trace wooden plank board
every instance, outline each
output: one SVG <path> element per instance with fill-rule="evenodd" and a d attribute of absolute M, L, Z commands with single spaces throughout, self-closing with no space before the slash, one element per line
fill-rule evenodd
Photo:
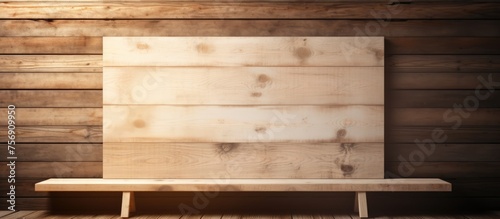
<path fill-rule="evenodd" d="M 500 55 L 500 38 L 496 37 L 465 37 L 455 36 L 453 37 L 398 37 L 386 38 L 386 54 L 399 55 L 431 55 L 429 54 L 438 55 L 450 55 L 454 54 L 459 55 Z"/>
<path fill-rule="evenodd" d="M 0 73 L 4 72 L 7 73 L 14 72 L 12 73 L 25 72 L 64 72 L 62 73 L 71 72 L 102 72 L 102 55 L 0 55 L 0 64 L 2 66 Z"/>
<path fill-rule="evenodd" d="M 226 66 L 355 66 L 384 66 L 384 37 L 356 37 L 352 38 L 338 37 L 274 37 L 270 38 L 248 37 L 243 38 L 239 37 L 132 37 L 103 37 L 103 66 L 197 66 L 201 67 Z"/>
<path fill-rule="evenodd" d="M 500 160 L 500 144 L 480 144 L 476 143 L 468 144 L 449 144 L 445 143 L 441 144 L 435 144 L 435 147 L 426 143 L 424 148 L 421 144 L 411 143 L 413 144 L 386 144 L 385 157 L 386 161 L 399 161 L 401 156 L 407 156 L 411 155 L 417 157 L 422 153 L 426 154 L 423 150 L 427 149 L 426 153 L 430 155 L 424 158 L 427 161 L 437 161 L 435 162 L 444 161 L 457 162 L 461 161 L 468 162 L 474 161 L 481 162 L 492 162 Z"/>
<path fill-rule="evenodd" d="M 496 127 L 461 127 L 458 129 L 453 129 L 449 127 L 405 127 L 391 128 L 388 132 L 388 138 L 386 142 L 395 143 L 415 143 L 415 140 L 423 141 L 425 139 L 437 139 L 431 141 L 438 143 L 445 143 L 449 144 L 456 143 L 471 143 L 475 144 L 480 143 L 496 143 L 500 142 L 500 128 Z"/>
<path fill-rule="evenodd" d="M 311 179 L 318 178 L 384 178 L 384 168 L 383 143 L 338 144 L 340 143 L 312 144 L 290 143 L 279 144 L 265 143 L 242 144 L 227 143 L 141 143 L 139 148 L 136 143 L 105 143 L 103 149 L 104 158 L 103 163 L 103 178 L 110 178 L 242 178 L 307 178 Z"/>
<path fill-rule="evenodd" d="M 471 101 L 468 106 L 473 110 L 476 106 L 476 102 L 471 102 L 476 100 L 478 91 L 481 96 L 488 97 L 482 100 L 477 99 L 478 103 L 477 107 L 484 108 L 500 108 L 500 92 L 494 92 L 484 89 L 479 91 L 473 90 L 393 90 L 389 95 L 390 100 L 389 105 L 390 108 L 404 107 L 409 108 L 447 108 L 452 109 L 456 103 L 459 109 L 468 110 L 463 107 L 465 99 L 472 99 L 466 101 Z"/>
<path fill-rule="evenodd" d="M 190 2 L 155 2 L 144 1 L 140 2 L 58 2 L 58 8 L 53 8 L 51 3 L 39 2 L 12 2 L 8 4 L 0 3 L 0 14 L 5 15 L 0 18 L 17 19 L 38 19 L 42 18 L 53 19 L 76 19 L 80 18 L 93 19 L 224 19 L 336 19 L 374 19 L 374 11 L 385 14 L 390 14 L 392 19 L 496 19 L 500 18 L 498 11 L 500 4 L 496 3 L 440 2 L 419 2 L 419 4 L 391 4 L 376 2 L 368 2 L 361 4 L 353 3 L 323 2 Z"/>
<path fill-rule="evenodd" d="M 188 104 L 229 105 L 251 105 L 302 104 L 369 105 L 384 105 L 384 71 L 382 67 L 227 67 L 104 67 L 104 91 L 103 98 L 104 104 L 159 104 L 182 105 Z"/>
<path fill-rule="evenodd" d="M 496 28 L 500 25 L 500 20 L 412 20 L 396 22 L 390 22 L 379 20 L 375 23 L 371 20 L 44 20 L 0 20 L 1 36 L 41 36 L 45 37 L 66 36 L 183 36 L 359 36 L 360 34 L 370 36 L 383 36 L 387 37 L 396 36 L 402 37 L 406 36 L 443 37 L 447 36 L 496 37 L 500 34 L 500 29 Z M 364 31 L 369 25 L 378 24 L 384 28 L 378 28 L 373 31 Z"/>
<path fill-rule="evenodd" d="M 36 184 L 36 191 L 369 191 L 451 191 L 451 184 L 439 179 L 217 179 L 111 179 L 83 179 L 79 178 L 67 179 L 57 179 L 53 178 Z"/>
<path fill-rule="evenodd" d="M 16 134 L 16 143 L 62 143 L 102 143 L 102 126 L 20 126 L 15 128 Z M 3 126 L 5 127 L 0 127 L 0 140 L 6 142 L 7 140 L 7 126 Z"/>
<path fill-rule="evenodd" d="M 98 37 L 86 37 L 84 36 L 80 37 L 0 37 L 0 54 L 29 54 L 33 55 L 40 54 L 59 54 L 63 55 L 76 54 L 85 54 L 89 55 L 96 54 L 102 54 L 102 39 Z"/>
<path fill-rule="evenodd" d="M 420 126 L 438 126 L 442 127 L 449 126 L 491 126 L 500 126 L 500 118 L 496 115 L 500 115 L 500 108 L 479 108 L 474 111 L 471 110 L 470 114 L 464 109 L 466 113 L 462 115 L 458 109 L 448 108 L 394 108 L 387 114 L 386 123 L 392 126 L 403 126 L 407 127 Z"/>
<path fill-rule="evenodd" d="M 409 177 L 419 177 L 454 178 L 476 178 L 480 177 L 485 178 L 496 178 L 500 177 L 498 170 L 500 167 L 500 162 L 496 161 L 492 162 L 428 162 L 420 163 L 416 160 L 410 161 L 386 162 L 386 173 L 392 173 L 400 176 Z M 414 165 L 419 164 L 421 165 Z"/>
<path fill-rule="evenodd" d="M 94 107 L 102 108 L 102 90 L 0 90 L 0 107 L 6 107 L 9 105 L 14 105 L 18 108 L 27 108 L 32 107 L 37 108 L 52 107 L 56 108 L 57 107 L 67 108 L 72 107 L 83 107 L 87 108 Z"/>
<path fill-rule="evenodd" d="M 102 162 L 16 162 L 16 179 L 29 178 L 36 178 L 67 177 L 98 178 L 102 178 Z M 7 173 L 9 166 L 6 166 L 7 162 L 0 162 L 0 170 Z M 46 171 L 39 171 L 44 170 Z"/>
<path fill-rule="evenodd" d="M 104 106 L 103 110 L 104 138 L 104 142 L 287 142 L 291 141 L 314 142 L 384 142 L 384 131 L 383 106 L 249 106 L 245 107 L 241 106 L 142 106 L 136 105 L 134 106 Z"/>
<path fill-rule="evenodd" d="M 53 126 L 76 125 L 102 125 L 102 108 L 15 108 L 15 124 L 18 126 Z M 0 115 L 7 115 L 8 108 L 0 108 Z M 7 124 L 7 116 L 3 117 L 0 117 L 0 124 Z"/>
<path fill-rule="evenodd" d="M 392 89 L 409 89 L 432 90 L 467 89 L 476 89 L 477 87 L 484 88 L 483 82 L 486 81 L 500 82 L 500 73 L 400 73 L 390 74 L 388 79 L 389 85 Z"/>
<path fill-rule="evenodd" d="M 460 72 L 469 73 L 498 73 L 498 69 L 500 69 L 500 55 L 395 55 L 386 58 L 386 71 L 393 73 L 424 73 L 428 72 L 451 73 L 462 73 Z"/>
<path fill-rule="evenodd" d="M 102 89 L 102 73 L 0 73 L 0 76 L 3 82 L 0 86 L 0 89 Z"/>
<path fill-rule="evenodd" d="M 55 162 L 88 161 L 102 161 L 102 144 L 73 144 L 51 143 L 47 144 L 39 143 L 37 144 L 16 144 L 16 153 L 17 159 L 15 160 L 22 162 L 26 161 L 33 162 Z M 8 161 L 7 157 L 0 157 L 0 161 Z"/>

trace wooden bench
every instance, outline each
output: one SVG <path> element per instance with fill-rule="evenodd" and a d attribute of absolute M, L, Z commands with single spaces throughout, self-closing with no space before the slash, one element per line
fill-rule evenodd
<path fill-rule="evenodd" d="M 361 217 L 368 217 L 366 192 L 423 191 L 451 191 L 451 184 L 437 179 L 384 179 L 384 37 L 103 37 L 103 179 L 52 179 L 36 184 L 36 191 L 123 191 L 122 216 L 127 217 L 134 208 L 133 193 L 139 191 L 275 191 L 356 192 L 357 208 Z"/>
<path fill-rule="evenodd" d="M 129 217 L 130 213 L 135 211 L 135 207 L 134 192 L 176 191 L 180 192 L 193 191 L 214 191 L 271 192 L 296 191 L 301 192 L 309 191 L 326 192 L 356 192 L 355 211 L 359 211 L 359 215 L 363 218 L 368 217 L 368 208 L 366 194 L 368 192 L 421 192 L 426 191 L 430 192 L 451 191 L 451 184 L 439 179 L 82 179 L 75 178 L 71 179 L 50 179 L 40 182 L 35 185 L 35 191 L 42 191 L 58 192 L 73 191 L 80 191 L 87 192 L 91 191 L 112 192 L 123 192 L 122 199 L 121 216 L 125 218 Z"/>

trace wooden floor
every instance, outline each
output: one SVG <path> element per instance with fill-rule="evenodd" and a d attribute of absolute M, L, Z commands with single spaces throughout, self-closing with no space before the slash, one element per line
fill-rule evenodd
<path fill-rule="evenodd" d="M 196 219 L 200 218 L 205 219 L 215 219 L 258 218 L 301 219 L 354 219 L 359 217 L 354 214 L 321 214 L 317 215 L 313 214 L 217 214 L 195 215 L 166 214 L 156 213 L 137 213 L 129 218 L 142 219 L 180 219 Z M 13 213 L 9 211 L 0 211 L 0 218 L 5 219 L 61 219 L 65 218 L 78 219 L 91 219 L 111 219 L 120 218 L 119 214 L 105 213 L 100 214 L 92 213 L 51 213 L 47 211 L 20 211 Z M 402 214 L 386 216 L 376 216 L 370 218 L 399 219 L 481 219 L 496 219 L 500 218 L 500 212 L 477 212 L 475 213 L 460 213 L 438 214 L 428 214 L 424 213 L 418 214 Z"/>

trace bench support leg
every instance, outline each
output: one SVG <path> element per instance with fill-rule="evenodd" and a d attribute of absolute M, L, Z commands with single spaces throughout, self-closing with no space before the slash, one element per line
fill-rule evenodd
<path fill-rule="evenodd" d="M 356 192 L 355 199 L 355 212 L 359 212 L 360 219 L 361 218 L 367 218 L 368 216 L 367 200 L 366 196 L 366 192 Z"/>
<path fill-rule="evenodd" d="M 123 192 L 122 198 L 121 215 L 122 218 L 128 218 L 131 212 L 135 211 L 135 202 L 134 193 L 132 192 Z"/>

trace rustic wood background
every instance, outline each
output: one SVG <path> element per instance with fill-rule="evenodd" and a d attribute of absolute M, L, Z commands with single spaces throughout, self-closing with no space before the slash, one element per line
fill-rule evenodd
<path fill-rule="evenodd" d="M 450 113 L 448 121 L 442 116 L 456 104 L 475 104 L 476 88 L 482 84 L 480 77 L 500 82 L 500 3 L 489 1 L 460 1 L 432 0 L 393 2 L 379 0 L 343 2 L 334 0 L 309 3 L 305 1 L 199 1 L 131 2 L 108 2 L 88 1 L 48 3 L 44 1 L 12 2 L 0 2 L 0 116 L 0 141 L 6 143 L 6 105 L 15 104 L 17 108 L 18 163 L 16 167 L 17 209 L 118 209 L 120 195 L 113 193 L 35 193 L 33 183 L 52 177 L 102 177 L 102 36 L 381 36 L 385 36 L 386 100 L 386 138 L 385 161 L 386 177 L 440 177 L 453 183 L 453 193 L 383 194 L 368 194 L 374 208 L 404 209 L 497 208 L 500 204 L 500 92 L 497 83 L 478 92 L 489 97 L 477 101 L 478 110 Z M 210 205 L 196 205 L 204 211 L 223 209 L 298 209 L 321 210 L 344 206 L 351 208 L 353 194 L 284 193 L 225 193 L 209 199 Z M 177 211 L 180 202 L 194 207 L 193 200 L 201 200 L 191 193 L 138 194 L 138 209 L 159 209 Z M 431 139 L 435 128 L 441 128 L 447 136 L 446 141 L 437 144 L 434 152 L 422 157 L 414 140 Z M 5 151 L 1 151 L 0 170 L 3 180 L 7 172 Z M 0 182 L 1 197 L 6 199 L 7 187 L 6 179 Z M 1 201 L 0 208 L 5 209 L 8 203 Z M 455 119 L 461 119 L 461 124 L 455 127 Z"/>

